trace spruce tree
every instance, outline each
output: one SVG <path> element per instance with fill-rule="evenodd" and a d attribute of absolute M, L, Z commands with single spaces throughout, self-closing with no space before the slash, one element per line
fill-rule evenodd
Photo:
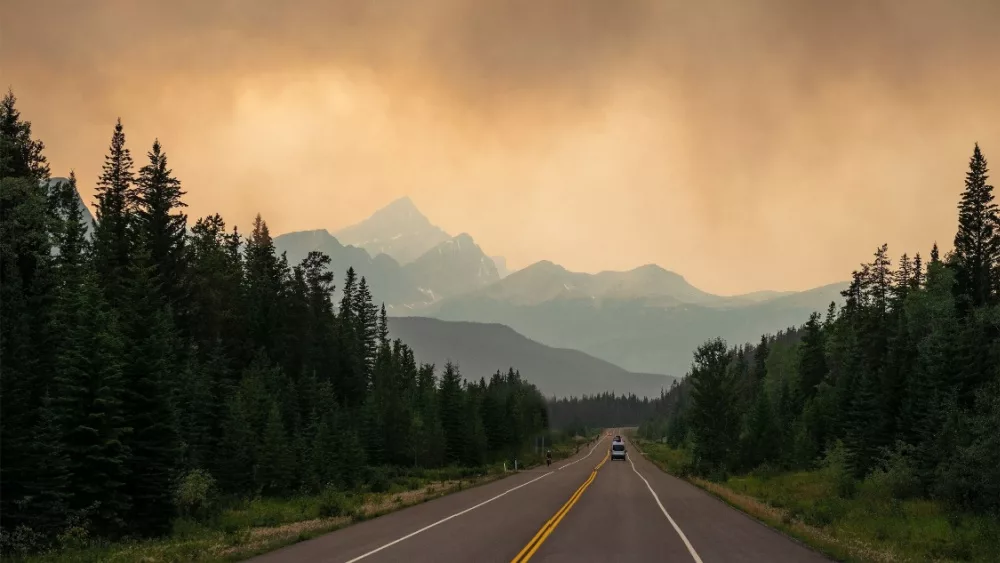
<path fill-rule="evenodd" d="M 216 476 L 223 490 L 231 493 L 244 494 L 252 491 L 257 460 L 256 449 L 257 437 L 252 426 L 253 422 L 249 413 L 249 407 L 237 392 L 227 399 L 217 454 L 213 459 L 212 475 Z"/>
<path fill-rule="evenodd" d="M 731 461 L 734 439 L 737 435 L 738 417 L 734 387 L 726 369 L 729 359 L 725 342 L 721 339 L 717 338 L 707 341 L 696 350 L 691 374 L 693 402 L 691 424 L 695 437 L 695 454 L 698 459 L 697 463 L 712 469 L 724 469 Z"/>
<path fill-rule="evenodd" d="M 117 535 L 125 530 L 127 513 L 131 506 L 131 500 L 125 491 L 128 472 L 129 452 L 123 441 L 127 439 L 128 428 L 124 420 L 122 403 L 125 393 L 122 368 L 125 349 L 117 318 L 106 306 L 93 274 L 88 270 L 82 270 L 79 279 L 66 283 L 59 296 L 58 321 L 62 328 L 62 344 L 56 352 L 59 419 L 64 430 L 71 475 L 71 509 L 84 512 L 95 533 L 104 537 Z"/>
<path fill-rule="evenodd" d="M 134 189 L 133 163 L 129 149 L 125 146 L 126 140 L 120 118 L 116 124 L 102 171 L 97 183 L 96 224 L 94 234 L 94 261 L 99 277 L 100 283 L 108 302 L 117 308 L 124 293 L 126 276 L 132 258 L 133 248 L 132 235 L 133 231 L 135 194 Z"/>
<path fill-rule="evenodd" d="M 37 423 L 30 433 L 31 444 L 27 461 L 33 469 L 23 482 L 25 495 L 19 510 L 21 514 L 17 520 L 39 534 L 50 535 L 62 531 L 69 516 L 69 501 L 72 496 L 70 485 L 70 467 L 57 410 L 54 406 L 50 396 L 45 395 L 38 412 Z"/>
<path fill-rule="evenodd" d="M 460 463 L 465 453 L 466 448 L 464 427 L 467 423 L 464 419 L 465 411 L 461 375 L 456 367 L 452 363 L 448 362 L 442 375 L 438 395 L 438 411 L 445 439 L 445 458 L 450 463 Z"/>
<path fill-rule="evenodd" d="M 172 319 L 157 289 L 155 265 L 151 263 L 145 235 L 140 234 L 136 254 L 128 270 L 122 314 L 128 355 L 123 367 L 126 389 L 124 409 L 126 425 L 132 429 L 127 441 L 131 453 L 126 490 L 134 502 L 130 518 L 133 528 L 141 535 L 155 535 L 168 531 L 173 515 L 171 489 L 180 452 L 174 412 L 171 405 L 172 398 L 180 392 L 177 380 L 183 369 L 175 358 L 178 347 Z"/>
<path fill-rule="evenodd" d="M 31 181 L 36 185 L 40 182 L 49 178 L 49 166 L 43 152 L 45 145 L 41 140 L 33 138 L 30 121 L 23 120 L 16 106 L 17 99 L 12 90 L 9 89 L 0 102 L 0 179 L 22 178 Z"/>
<path fill-rule="evenodd" d="M 987 160 L 976 143 L 965 181 L 965 188 L 959 204 L 959 226 L 955 238 L 952 259 L 958 271 L 957 281 L 959 293 L 967 298 L 972 306 L 983 305 L 992 299 L 994 268 L 1000 258 L 1000 232 L 998 228 L 998 206 L 994 201 L 993 188 L 988 182 Z"/>
<path fill-rule="evenodd" d="M 365 277 L 362 277 L 355 293 L 352 305 L 353 315 L 356 325 L 355 334 L 358 339 L 367 383 L 370 387 L 378 346 L 378 311 L 373 302 Z"/>
<path fill-rule="evenodd" d="M 914 256 L 913 267 L 913 276 L 910 283 L 910 287 L 915 290 L 923 287 L 924 279 L 924 267 L 920 253 L 919 252 Z"/>
<path fill-rule="evenodd" d="M 142 234 L 142 240 L 154 269 L 154 279 L 166 304 L 170 306 L 176 318 L 181 319 L 185 310 L 187 289 L 183 285 L 186 278 L 184 253 L 185 249 L 187 216 L 178 210 L 187 206 L 181 199 L 185 193 L 167 165 L 167 157 L 157 139 L 147 154 L 149 162 L 140 169 L 136 181 L 137 189 L 133 192 L 137 231 Z"/>
<path fill-rule="evenodd" d="M 267 493 L 283 493 L 291 489 L 295 462 L 292 449 L 282 419 L 280 411 L 277 404 L 272 404 L 268 416 L 258 456 L 257 484 L 260 489 Z"/>
<path fill-rule="evenodd" d="M 54 322 L 59 344 L 54 351 L 56 387 L 59 391 L 53 395 L 56 416 L 64 435 L 70 472 L 71 510 L 85 511 L 96 533 L 112 536 L 122 531 L 131 502 L 124 487 L 128 471 L 129 450 L 124 443 L 128 430 L 123 414 L 125 386 L 122 376 L 125 348 L 117 316 L 108 308 L 86 255 L 88 250 L 81 210 L 75 202 L 75 187 L 72 196 L 66 191 L 62 200 L 64 226 L 60 231 L 57 265 L 59 276 Z"/>
<path fill-rule="evenodd" d="M 0 459 L 0 512 L 4 515 L 2 524 L 5 530 L 18 524 L 17 504 L 29 493 L 24 486 L 35 469 L 30 463 L 31 436 L 28 430 L 38 423 L 41 401 L 51 383 L 51 348 L 56 341 L 51 329 L 52 297 L 54 278 L 51 250 L 52 213 L 45 182 L 50 174 L 43 152 L 44 143 L 32 137 L 31 123 L 21 118 L 13 93 L 9 90 L 0 103 L 0 320 L 0 365 L 2 369 L 0 380 Z"/>
<path fill-rule="evenodd" d="M 275 254 L 274 243 L 266 223 L 258 213 L 255 219 L 251 235 L 247 238 L 244 253 L 245 280 L 248 328 L 250 349 L 256 354 L 262 351 L 273 361 L 280 360 L 279 341 L 285 327 L 281 324 L 283 291 L 286 274 L 281 261 Z"/>
<path fill-rule="evenodd" d="M 810 317 L 804 328 L 805 332 L 800 345 L 798 369 L 802 396 L 807 399 L 812 397 L 816 393 L 816 389 L 819 384 L 826 376 L 827 370 L 825 351 L 825 344 L 822 333 L 822 327 L 819 314 L 814 312 Z"/>

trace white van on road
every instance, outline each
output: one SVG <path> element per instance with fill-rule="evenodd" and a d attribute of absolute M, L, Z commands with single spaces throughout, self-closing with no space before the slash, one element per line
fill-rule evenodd
<path fill-rule="evenodd" d="M 617 439 L 612 442 L 610 456 L 612 461 L 617 459 L 626 460 L 626 449 L 625 444 L 621 439 Z"/>

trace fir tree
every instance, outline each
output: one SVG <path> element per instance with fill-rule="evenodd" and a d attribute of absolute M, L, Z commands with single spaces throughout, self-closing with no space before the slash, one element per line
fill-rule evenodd
<path fill-rule="evenodd" d="M 987 183 L 988 177 L 987 161 L 976 143 L 966 176 L 965 187 L 959 206 L 959 227 L 955 237 L 955 248 L 951 258 L 958 270 L 957 283 L 960 294 L 966 296 L 974 307 L 983 305 L 992 299 L 994 266 L 1000 259 L 1000 233 L 998 229 L 998 206 L 994 202 L 993 187 Z"/>
<path fill-rule="evenodd" d="M 125 146 L 126 140 L 120 118 L 116 124 L 102 173 L 97 182 L 96 224 L 94 234 L 94 261 L 105 296 L 111 304 L 117 307 L 124 292 L 125 280 L 133 252 L 132 233 L 134 218 L 134 190 L 133 163 L 129 149 Z"/>
<path fill-rule="evenodd" d="M 186 262 L 184 255 L 186 234 L 187 216 L 178 210 L 187 206 L 181 199 L 185 193 L 167 165 L 167 155 L 162 152 L 160 142 L 156 140 L 147 156 L 150 162 L 140 169 L 136 182 L 137 188 L 132 194 L 134 200 L 132 204 L 136 211 L 136 228 L 140 232 L 154 270 L 154 278 L 165 301 L 179 317 L 186 303 L 183 283 L 186 278 L 185 268 Z"/>
<path fill-rule="evenodd" d="M 22 119 L 16 107 L 17 98 L 9 88 L 0 103 L 0 179 L 22 178 L 31 181 L 36 185 L 40 182 L 49 178 L 49 167 L 43 152 L 45 145 L 41 140 L 32 137 L 31 122 Z"/>
<path fill-rule="evenodd" d="M 292 483 L 292 477 L 294 470 L 294 458 L 277 404 L 272 404 L 268 416 L 262 439 L 258 461 L 257 482 L 259 488 L 268 493 L 281 493 L 289 490 Z"/>
<path fill-rule="evenodd" d="M 255 219 L 252 234 L 247 238 L 244 252 L 245 278 L 249 340 L 251 348 L 255 354 L 262 351 L 272 360 L 279 360 L 278 342 L 284 328 L 280 321 L 285 272 L 281 262 L 275 254 L 274 244 L 266 223 L 258 213 Z"/>
<path fill-rule="evenodd" d="M 62 335 L 63 344 L 56 353 L 59 418 L 64 429 L 71 476 L 71 509 L 85 512 L 94 532 L 103 536 L 113 536 L 123 532 L 131 502 L 124 488 L 127 481 L 129 453 L 124 443 L 128 431 L 122 412 L 122 402 L 125 392 L 122 370 L 124 351 L 123 341 L 115 315 L 107 309 L 93 275 L 85 269 L 79 279 L 66 283 L 59 297 L 58 321 L 63 328 Z"/>
<path fill-rule="evenodd" d="M 449 362 L 445 367 L 441 380 L 438 395 L 439 415 L 445 439 L 445 456 L 448 462 L 455 463 L 460 463 L 466 451 L 465 434 L 462 429 L 466 424 L 464 417 L 464 411 L 461 375 L 455 366 Z"/>
<path fill-rule="evenodd" d="M 816 393 L 816 388 L 826 375 L 827 369 L 825 354 L 825 345 L 821 331 L 820 315 L 813 312 L 805 326 L 805 331 L 800 347 L 800 356 L 798 369 L 802 396 L 807 399 L 812 397 Z"/>
<path fill-rule="evenodd" d="M 256 438 L 246 401 L 239 394 L 235 394 L 228 399 L 218 449 L 218 454 L 213 460 L 212 474 L 216 476 L 223 490 L 232 493 L 245 493 L 250 491 L 253 484 L 256 471 Z"/>
<path fill-rule="evenodd" d="M 738 423 L 736 408 L 736 399 L 732 382 L 727 373 L 728 356 L 725 342 L 720 339 L 712 339 L 697 349 L 691 375 L 693 404 L 691 423 L 695 438 L 695 454 L 706 467 L 717 468 L 724 468 L 731 459 L 733 441 Z"/>
<path fill-rule="evenodd" d="M 179 445 L 171 399 L 179 391 L 174 379 L 181 371 L 175 355 L 177 347 L 171 315 L 163 306 L 155 280 L 155 266 L 150 263 L 148 247 L 142 241 L 126 278 L 126 308 L 122 313 L 128 353 L 123 372 L 126 384 L 124 410 L 126 425 L 132 429 L 126 443 L 131 453 L 126 490 L 133 500 L 133 510 L 130 516 L 131 523 L 138 534 L 155 535 L 168 531 L 173 514 L 171 488 L 179 453 Z"/>
<path fill-rule="evenodd" d="M 0 460 L 0 511 L 5 529 L 18 523 L 18 513 L 15 508 L 30 492 L 24 487 L 36 469 L 30 465 L 32 443 L 29 430 L 39 422 L 39 407 L 52 381 L 51 349 L 58 341 L 58 335 L 51 334 L 52 296 L 56 282 L 51 253 L 50 232 L 53 228 L 53 213 L 44 181 L 48 179 L 49 169 L 42 151 L 44 143 L 32 137 L 31 123 L 21 119 L 13 93 L 9 90 L 0 103 L 0 320 L 0 365 L 2 369 L 0 380 Z"/>
<path fill-rule="evenodd" d="M 23 482 L 25 496 L 19 509 L 20 513 L 18 520 L 36 532 L 47 534 L 61 530 L 69 516 L 69 501 L 72 496 L 70 485 L 70 468 L 56 409 L 53 405 L 50 396 L 46 395 L 43 399 L 38 415 L 37 422 L 30 434 L 31 444 L 29 457 L 27 461 L 33 469 Z"/>

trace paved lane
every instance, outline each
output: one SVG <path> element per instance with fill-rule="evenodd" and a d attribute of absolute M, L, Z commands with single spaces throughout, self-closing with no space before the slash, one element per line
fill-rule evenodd
<path fill-rule="evenodd" d="M 255 558 L 255 562 L 385 563 L 390 562 L 423 563 L 632 562 L 669 561 L 703 563 L 746 562 L 787 563 L 827 563 L 828 559 L 732 508 L 694 486 L 663 473 L 629 445 L 629 461 L 607 460 L 610 439 L 604 434 L 594 448 L 547 468 L 538 468 L 502 480 L 402 510 Z"/>
<path fill-rule="evenodd" d="M 597 477 L 531 559 L 531 563 L 576 563 L 581 561 L 633 563 L 660 561 L 692 561 L 687 549 L 679 537 L 672 529 L 643 482 L 636 476 L 628 461 L 609 461 L 599 471 Z"/>
<path fill-rule="evenodd" d="M 299 562 L 335 563 L 383 563 L 404 561 L 408 563 L 475 562 L 509 562 L 537 532 L 540 526 L 556 513 L 588 478 L 596 464 L 600 462 L 609 446 L 609 438 L 603 435 L 594 447 L 566 460 L 554 463 L 551 469 L 544 466 L 488 484 L 410 507 L 251 559 L 255 563 Z"/>

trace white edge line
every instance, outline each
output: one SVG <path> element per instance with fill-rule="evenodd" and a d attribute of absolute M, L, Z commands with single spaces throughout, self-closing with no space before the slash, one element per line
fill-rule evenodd
<path fill-rule="evenodd" d="M 665 508 L 658 496 L 653 489 L 646 478 L 641 475 L 636 468 L 630 456 L 629 461 L 633 470 L 642 480 L 646 484 L 647 488 L 652 495 L 660 509 L 684 543 L 696 563 L 703 563 L 701 559 L 690 542 L 681 529 L 673 519 Z"/>
<path fill-rule="evenodd" d="M 558 471 L 575 464 L 586 459 L 590 457 L 600 444 L 604 440 L 602 436 L 586 456 L 584 456 L 577 460 L 567 463 L 560 467 L 555 470 Z"/>
<path fill-rule="evenodd" d="M 514 491 L 546 477 L 554 473 L 554 471 L 549 471 L 540 476 L 505 491 L 493 497 L 471 507 L 446 517 L 368 552 L 354 558 L 345 563 L 354 563 L 408 539 L 445 522 L 474 510 L 502 497 Z M 587 455 L 575 461 L 568 463 L 557 469 L 560 470 L 589 457 L 603 440 L 602 437 Z"/>

